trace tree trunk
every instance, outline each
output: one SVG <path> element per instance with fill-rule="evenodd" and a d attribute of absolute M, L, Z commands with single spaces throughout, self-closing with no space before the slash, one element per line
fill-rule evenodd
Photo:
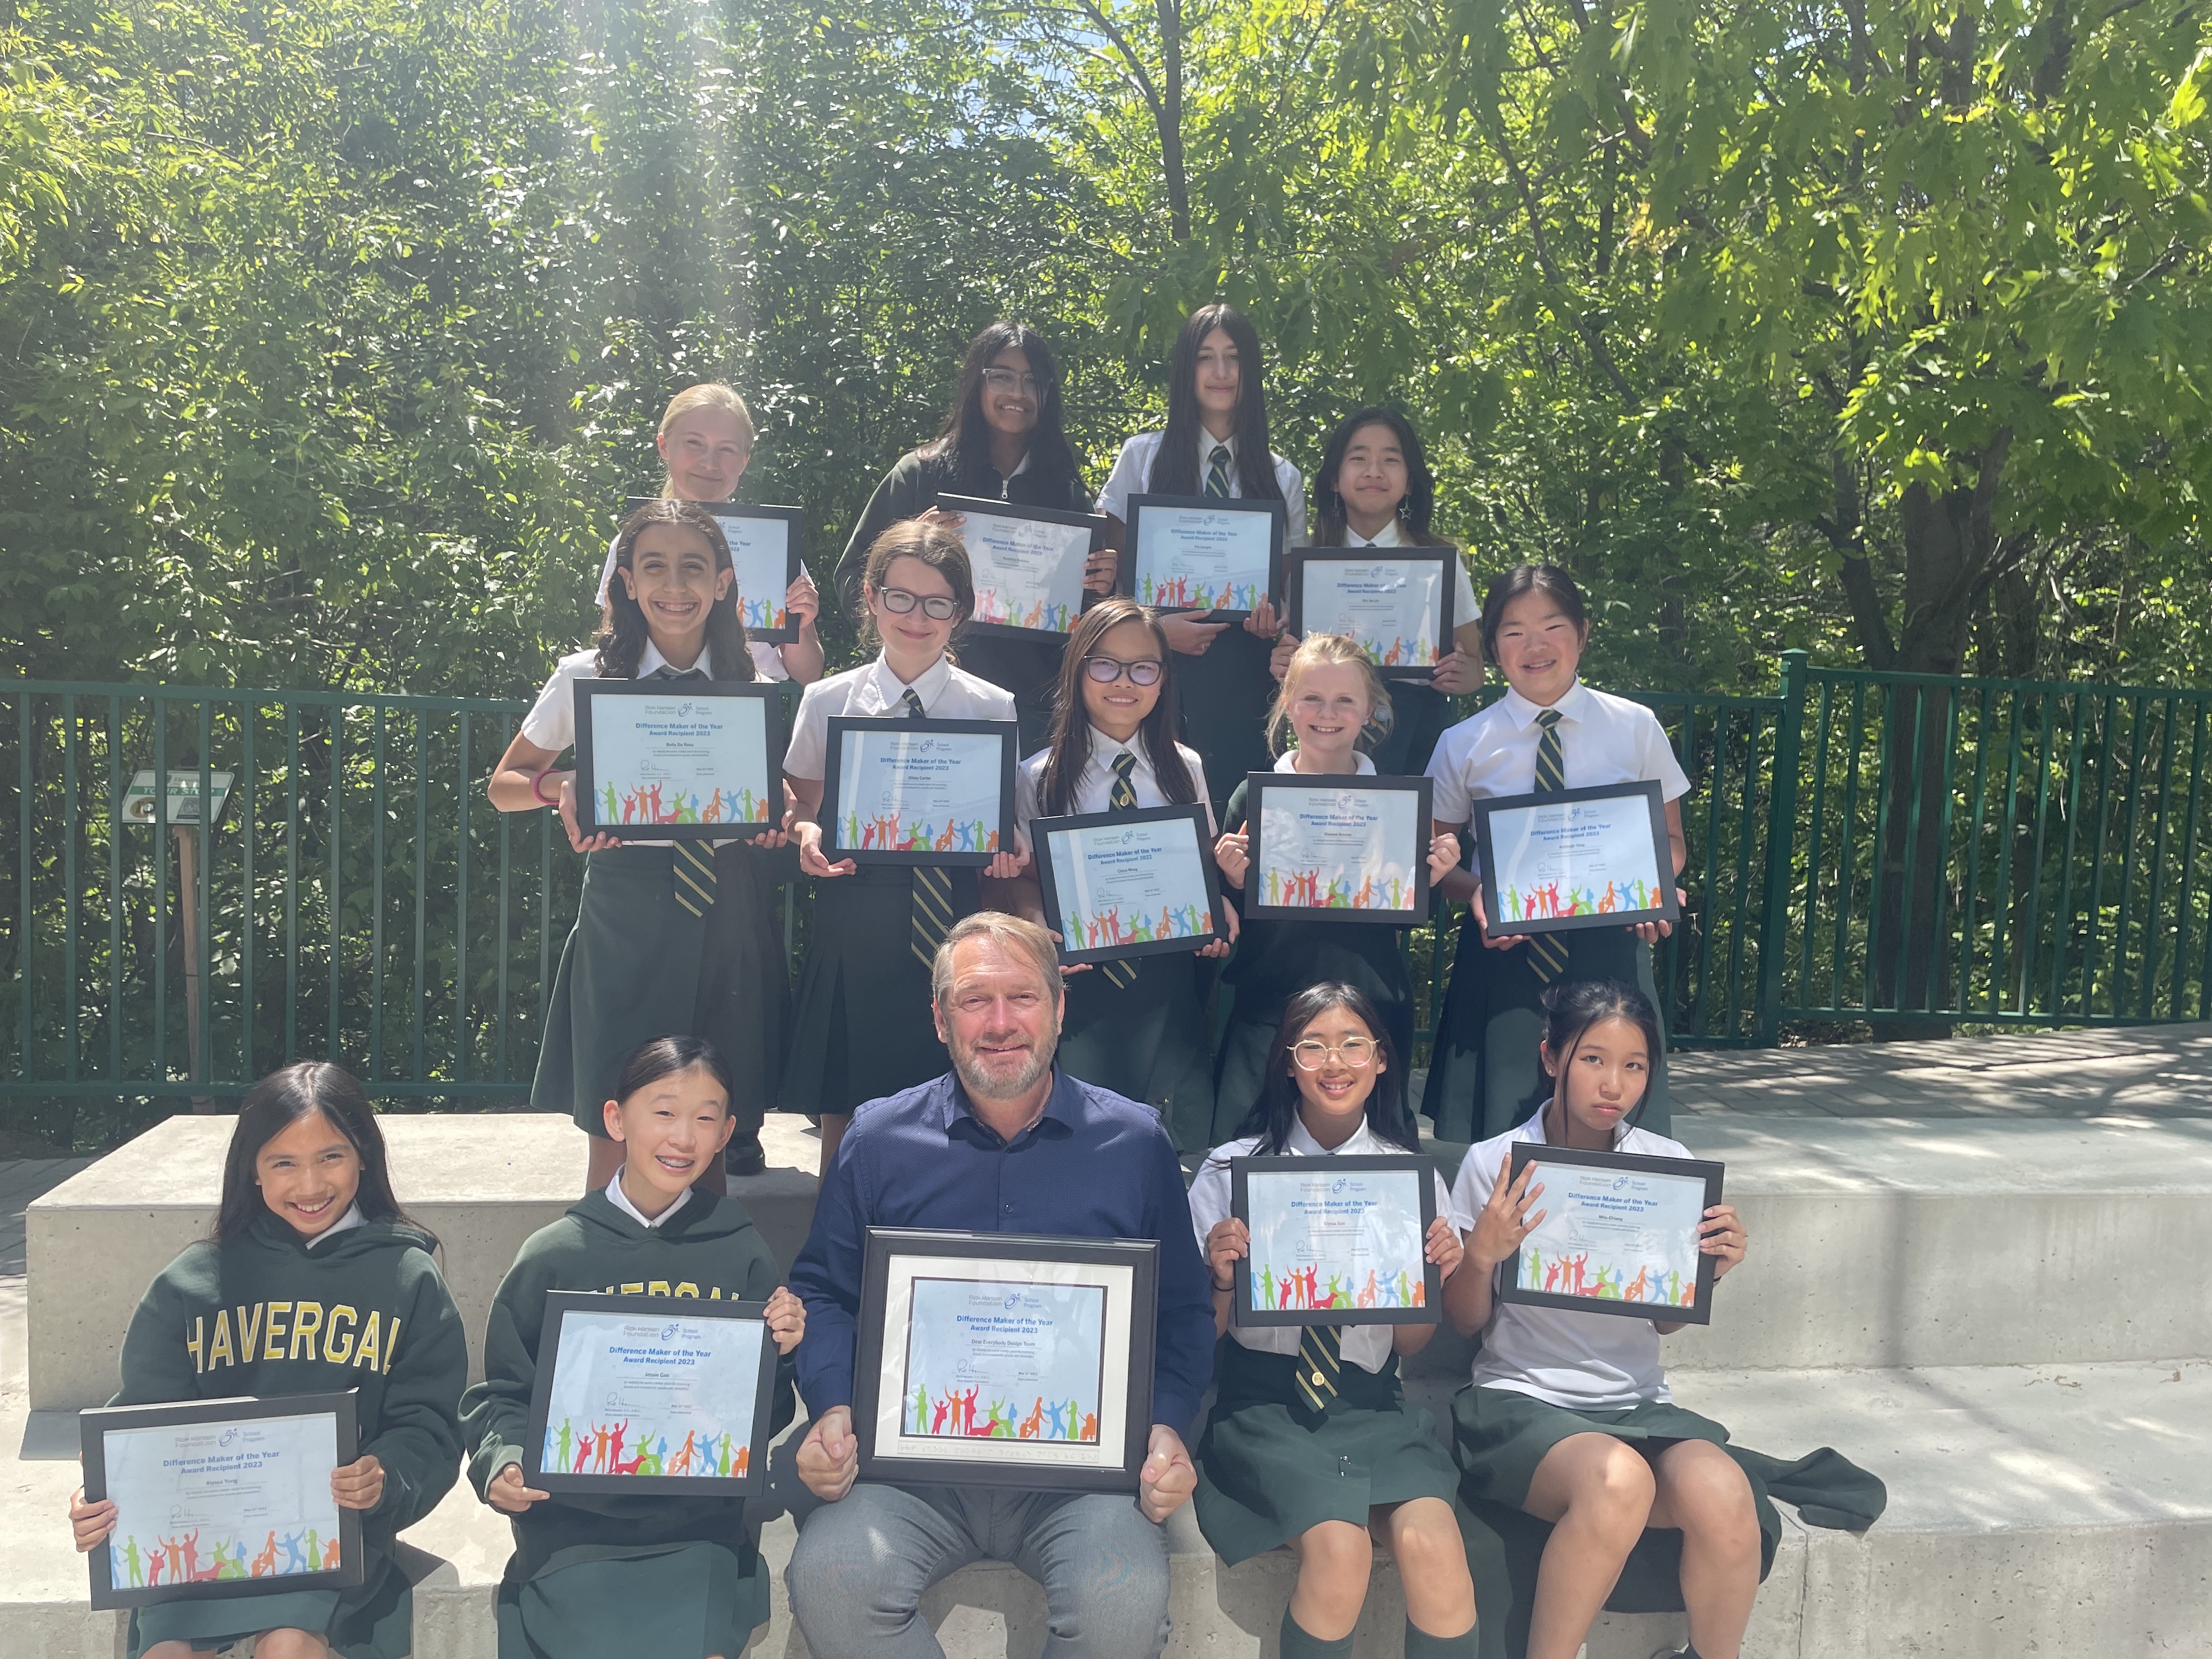
<path fill-rule="evenodd" d="M 1155 0 L 1162 41 L 1163 67 L 1162 107 L 1159 118 L 1162 162 L 1170 212 L 1171 236 L 1178 243 L 1188 240 L 1191 230 L 1185 161 L 1181 129 L 1183 77 L 1181 0 Z"/>

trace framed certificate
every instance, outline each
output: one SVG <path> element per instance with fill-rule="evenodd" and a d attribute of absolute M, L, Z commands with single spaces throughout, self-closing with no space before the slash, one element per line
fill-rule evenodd
<path fill-rule="evenodd" d="M 773 683 L 580 678 L 574 682 L 576 778 L 579 827 L 587 835 L 604 832 L 624 840 L 723 840 L 744 837 L 771 827 L 781 817 L 781 765 L 787 732 L 784 701 Z"/>
<path fill-rule="evenodd" d="M 716 520 L 731 550 L 739 613 L 750 640 L 775 644 L 790 643 L 799 639 L 799 624 L 785 607 L 787 588 L 802 574 L 805 515 L 799 507 L 720 502 L 690 502 Z M 653 498 L 632 498 L 626 502 L 625 517 Z"/>
<path fill-rule="evenodd" d="M 742 1497 L 763 1489 L 778 1354 L 765 1322 L 766 1303 L 558 1291 L 548 1293 L 527 1429 L 526 1484 L 554 1492 L 653 1493 Z"/>
<path fill-rule="evenodd" d="M 1250 1235 L 1250 1252 L 1234 1267 L 1231 1322 L 1244 1327 L 1440 1322 L 1441 1271 L 1425 1255 L 1427 1231 L 1436 1217 L 1434 1165 L 1413 1153 L 1330 1157 L 1253 1157 L 1231 1159 L 1232 1216 L 1245 1222 Z"/>
<path fill-rule="evenodd" d="M 339 1507 L 331 1494 L 331 1473 L 358 1457 L 355 1394 L 349 1392 L 271 1397 L 214 1399 L 173 1404 L 93 1409 L 79 1413 L 86 1498 L 114 1502 L 118 1518 L 105 1547 L 89 1552 L 90 1605 L 95 1609 L 137 1607 L 158 1601 L 359 1585 L 364 1577 L 360 1511 Z"/>
<path fill-rule="evenodd" d="M 1459 556 L 1451 549 L 1299 548 L 1287 554 L 1285 582 L 1289 630 L 1302 638 L 1314 633 L 1346 636 L 1359 644 L 1384 678 L 1427 681 L 1438 660 L 1453 648 L 1454 617 L 1451 566 Z"/>
<path fill-rule="evenodd" d="M 1645 781 L 1474 801 L 1473 814 L 1484 898 L 1493 933 L 1535 934 L 1680 918 L 1661 785 Z"/>
<path fill-rule="evenodd" d="M 1088 1491 L 1136 1491 L 1152 1426 L 1158 1243 L 1154 1241 L 1079 1239 L 871 1228 L 867 1231 L 856 1362 L 854 1413 L 863 1479 Z"/>
<path fill-rule="evenodd" d="M 1431 781 L 1425 777 L 1317 776 L 1269 772 L 1248 775 L 1247 824 L 1250 849 L 1243 908 L 1247 917 L 1296 921 L 1358 921 L 1403 926 L 1425 921 L 1430 903 L 1427 852 L 1431 830 Z"/>
<path fill-rule="evenodd" d="M 980 867 L 1013 846 L 1017 723 L 1013 721 L 830 716 L 827 723 L 828 765 L 820 810 L 825 855 L 832 863 L 849 855 L 857 864 L 920 865 Z"/>
<path fill-rule="evenodd" d="M 1516 1258 L 1502 1266 L 1501 1298 L 1505 1302 L 1686 1323 L 1710 1323 L 1715 1258 L 1700 1251 L 1698 1227 L 1707 1208 L 1720 1202 L 1724 1165 L 1717 1162 L 1583 1151 L 1517 1142 L 1511 1150 L 1511 1179 L 1532 1162 L 1540 1166 L 1533 1182 L 1545 1189 L 1534 1207 L 1546 1218 L 1525 1239 Z"/>
<path fill-rule="evenodd" d="M 1165 611 L 1210 611 L 1232 618 L 1248 615 L 1266 595 L 1279 591 L 1287 507 L 1281 501 L 1249 501 L 1215 497 L 1139 495 L 1130 497 L 1127 538 L 1121 554 L 1119 587 L 1147 605 Z"/>
<path fill-rule="evenodd" d="M 939 495 L 939 509 L 963 516 L 960 533 L 969 556 L 975 596 L 975 611 L 965 624 L 967 630 L 1007 636 L 1063 638 L 1073 628 L 1085 605 L 1084 575 L 1088 556 L 1106 520 L 1101 516 L 952 495 Z"/>
<path fill-rule="evenodd" d="M 1059 955 L 1064 963 L 1097 962 L 1200 949 L 1217 937 L 1218 890 L 1207 809 L 1201 803 L 1143 810 L 1033 819 L 1030 827 L 1046 913 L 1063 936 Z"/>

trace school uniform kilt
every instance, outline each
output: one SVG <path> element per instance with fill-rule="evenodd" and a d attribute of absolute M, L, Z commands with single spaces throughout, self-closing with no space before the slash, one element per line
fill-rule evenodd
<path fill-rule="evenodd" d="M 129 1626 L 127 1653 L 133 1659 L 163 1641 L 184 1641 L 195 1650 L 216 1650 L 246 1642 L 261 1632 L 281 1628 L 298 1629 L 325 1637 L 338 1659 L 406 1659 L 412 1647 L 410 1587 L 403 1572 L 383 1573 L 366 1600 L 349 1603 L 344 1598 L 362 1592 L 319 1589 L 155 1604 L 134 1610 Z"/>
<path fill-rule="evenodd" d="M 1486 948 L 1471 910 L 1462 917 L 1454 964 L 1443 1006 L 1420 1110 L 1432 1120 L 1438 1140 L 1472 1143 L 1502 1134 L 1527 1119 L 1553 1092 L 1537 1052 L 1543 1037 L 1542 984 L 1530 968 L 1527 945 L 1504 952 Z M 1659 1008 L 1649 947 L 1622 927 L 1600 927 L 1556 936 L 1571 942 L 1565 979 L 1612 979 L 1636 986 Z M 1670 1134 L 1671 1118 L 1663 1050 L 1655 1060 L 1644 1104 L 1633 1120 L 1636 1126 L 1662 1135 Z"/>
<path fill-rule="evenodd" d="M 1207 1024 L 1212 962 L 1192 954 L 1164 954 L 1133 959 L 1138 976 L 1127 988 L 1115 988 L 1099 966 L 1065 980 L 1066 1014 L 1056 1061 L 1070 1076 L 1156 1107 L 1176 1150 L 1186 1152 L 1207 1149 L 1214 1116 L 1213 1069 Z"/>
<path fill-rule="evenodd" d="M 1184 743 L 1200 754 L 1208 797 L 1224 801 L 1250 772 L 1267 770 L 1272 763 L 1264 731 L 1267 711 L 1276 689 L 1267 666 L 1273 643 L 1231 622 L 1201 655 L 1175 653 L 1172 665 Z"/>
<path fill-rule="evenodd" d="M 849 875 L 817 880 L 781 1094 L 786 1110 L 849 1115 L 861 1103 L 896 1093 L 944 1073 L 948 1053 L 936 1036 L 931 1004 L 929 969 L 911 950 L 912 877 L 907 866 L 868 866 Z M 973 869 L 949 870 L 955 919 L 978 908 L 978 880 Z"/>
<path fill-rule="evenodd" d="M 1371 1507 L 1430 1496 L 1450 1503 L 1456 1478 L 1427 1409 L 1407 1405 L 1395 1355 L 1379 1375 L 1347 1362 L 1341 1369 L 1341 1392 L 1325 1413 L 1316 1416 L 1297 1401 L 1294 1356 L 1256 1352 L 1227 1339 L 1221 1345 L 1217 1401 L 1197 1449 L 1196 1516 L 1208 1544 L 1231 1565 L 1278 1547 L 1322 1522 L 1340 1521 L 1365 1528 Z"/>
<path fill-rule="evenodd" d="M 737 1659 L 754 1631 L 770 1618 L 767 1570 L 750 1548 L 748 1564 L 720 1543 L 688 1541 L 623 1547 L 595 1547 L 563 1549 L 532 1576 L 520 1577 L 513 1563 L 498 1589 L 495 1609 L 499 1659 L 605 1659 L 618 1654 L 651 1655 L 655 1659 Z"/>
<path fill-rule="evenodd" d="M 1379 775 L 1419 776 L 1425 773 L 1438 739 L 1453 721 L 1452 700 L 1427 684 L 1401 681 L 1389 684 L 1393 718 L 1390 730 L 1370 749 L 1370 758 Z"/>
<path fill-rule="evenodd" d="M 1013 695 L 1018 730 L 1018 754 L 1025 757 L 1050 743 L 1053 708 L 1066 647 L 1065 639 L 1025 639 L 996 635 L 967 635 L 959 639 L 957 650 L 957 666 Z"/>
<path fill-rule="evenodd" d="M 740 1135 L 757 1130 L 779 1086 L 788 998 L 787 972 L 772 911 L 763 906 L 755 849 L 732 842 L 715 853 L 717 902 L 696 917 L 675 900 L 672 848 L 623 848 L 588 854 L 576 922 L 563 950 L 547 1010 L 546 1029 L 530 1098 L 534 1110 L 568 1113 L 587 1133 L 605 1138 L 603 1109 L 623 1063 L 644 1042 L 664 1035 L 689 1034 L 714 1043 L 732 1073 L 732 1114 Z"/>

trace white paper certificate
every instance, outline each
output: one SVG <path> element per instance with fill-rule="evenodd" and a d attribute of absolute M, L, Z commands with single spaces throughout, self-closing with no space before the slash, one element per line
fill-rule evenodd
<path fill-rule="evenodd" d="M 1530 1182 L 1545 1187 L 1540 1206 L 1547 1218 L 1524 1241 L 1520 1269 L 1522 1288 L 1551 1294 L 1688 1307 L 1696 1300 L 1699 1251 L 1697 1229 L 1704 1215 L 1707 1188 L 1703 1176 L 1675 1176 L 1543 1162 L 1540 1155 L 1530 1161 L 1542 1165 Z"/>
<path fill-rule="evenodd" d="M 1432 667 L 1440 658 L 1447 580 L 1443 563 L 1433 559 L 1411 561 L 1383 558 L 1372 561 L 1312 560 L 1303 563 L 1302 633 L 1336 635 L 1352 639 L 1382 668 Z"/>
<path fill-rule="evenodd" d="M 1606 799 L 1569 800 L 1498 811 L 1488 816 L 1501 923 L 1656 909 L 1664 902 L 1649 805 L 1643 794 Z"/>
<path fill-rule="evenodd" d="M 592 817 L 599 825 L 766 823 L 771 814 L 767 705 L 759 698 L 672 694 L 593 695 L 586 703 L 591 722 Z"/>
<path fill-rule="evenodd" d="M 568 1474 L 743 1478 L 747 1474 L 766 1328 L 758 1319 L 687 1318 L 679 1313 L 571 1312 L 562 1317 L 549 1396 L 542 1468 Z"/>
<path fill-rule="evenodd" d="M 110 1539 L 112 1583 L 117 1590 L 160 1587 L 183 1582 L 255 1578 L 339 1571 L 341 1524 L 330 1480 L 338 1463 L 336 1419 L 329 1413 L 104 1431 L 106 1494 L 118 1505 L 118 1522 Z"/>
<path fill-rule="evenodd" d="M 1146 504 L 1139 514 L 1134 556 L 1134 594 L 1140 603 L 1160 609 L 1250 611 L 1267 594 L 1275 520 L 1267 513 Z"/>
<path fill-rule="evenodd" d="M 1259 902 L 1268 906 L 1334 909 L 1407 910 L 1413 906 L 1418 859 L 1425 844 L 1420 798 L 1410 790 L 1362 789 L 1349 781 L 1342 787 L 1285 784 L 1269 781 L 1263 793 L 1255 855 Z"/>
<path fill-rule="evenodd" d="M 791 582 L 791 521 L 785 518 L 725 514 L 710 506 L 705 507 L 717 520 L 731 550 L 739 615 L 746 629 L 756 631 L 785 629 L 791 622 L 785 601 Z"/>
<path fill-rule="evenodd" d="M 1143 1431 L 1127 1421 L 1126 1390 L 1119 1385 L 1128 1367 L 1128 1323 L 1134 1276 L 1127 1267 L 1091 1264 L 1035 1264 L 1014 1275 L 1002 1260 L 914 1256 L 894 1259 L 887 1290 L 884 1374 L 877 1407 L 876 1455 L 986 1463 L 999 1460 L 994 1441 L 1021 1440 L 1024 1463 L 1117 1469 L 1128 1434 Z"/>
<path fill-rule="evenodd" d="M 837 849 L 993 854 L 999 850 L 1006 740 L 996 735 L 904 730 L 892 723 L 864 730 L 846 729 L 841 734 L 836 793 Z"/>
<path fill-rule="evenodd" d="M 1057 922 L 1069 951 L 1102 950 L 1110 946 L 1211 935 L 1215 928 L 1200 846 L 1188 818 L 1179 818 L 1053 830 L 1048 837 L 1055 893 L 1065 910 Z"/>
<path fill-rule="evenodd" d="M 961 534 L 969 556 L 976 600 L 972 622 L 1061 633 L 1069 631 L 1082 610 L 1085 572 L 1092 534 L 1091 525 L 1066 525 L 1027 518 L 990 514 L 964 506 Z"/>
<path fill-rule="evenodd" d="M 1423 1306 L 1425 1299 L 1425 1232 L 1421 1206 L 1421 1183 L 1433 1179 L 1427 1168 L 1346 1170 L 1332 1169 L 1333 1159 L 1313 1158 L 1310 1170 L 1253 1171 L 1247 1176 L 1250 1244 L 1248 1307 L 1254 1311 L 1281 1311 L 1322 1309 L 1387 1310 Z"/>

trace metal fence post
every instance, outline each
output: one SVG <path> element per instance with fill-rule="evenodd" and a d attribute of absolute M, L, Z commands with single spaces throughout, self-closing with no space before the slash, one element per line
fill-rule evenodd
<path fill-rule="evenodd" d="M 1788 896 L 1793 854 L 1808 655 L 1802 649 L 1782 653 L 1780 687 L 1765 850 L 1765 887 L 1761 916 L 1753 1042 L 1759 1047 L 1772 1047 L 1778 1042 L 1788 917 Z"/>

